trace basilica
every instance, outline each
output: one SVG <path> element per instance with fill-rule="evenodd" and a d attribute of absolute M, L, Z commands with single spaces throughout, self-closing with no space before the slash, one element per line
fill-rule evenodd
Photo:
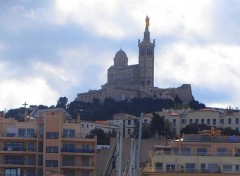
<path fill-rule="evenodd" d="M 88 102 L 92 102 L 96 98 L 103 102 L 107 98 L 112 98 L 117 101 L 125 100 L 129 100 L 133 98 L 141 98 L 148 97 L 152 98 L 173 99 L 177 96 L 184 102 L 188 102 L 192 100 L 192 96 L 191 85 L 187 84 L 183 84 L 181 87 L 175 88 L 159 88 L 154 86 L 154 56 L 155 40 L 151 41 L 150 37 L 149 26 L 149 17 L 147 16 L 145 20 L 146 23 L 145 28 L 143 39 L 142 41 L 138 40 L 139 54 L 139 60 L 138 64 L 132 65 L 128 65 L 128 58 L 126 53 L 121 49 L 116 53 L 114 59 L 114 63 L 108 70 L 107 84 L 102 85 L 101 89 L 97 90 L 91 90 L 85 93 L 80 93 L 76 96 L 78 101 Z"/>

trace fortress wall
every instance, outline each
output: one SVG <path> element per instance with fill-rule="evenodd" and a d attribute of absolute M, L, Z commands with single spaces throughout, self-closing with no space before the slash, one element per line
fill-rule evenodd
<path fill-rule="evenodd" d="M 193 97 L 192 96 L 191 85 L 189 84 L 184 84 L 180 87 L 176 88 L 175 89 L 176 96 L 177 94 L 179 98 L 184 102 L 189 102 L 191 101 Z"/>
<path fill-rule="evenodd" d="M 110 88 L 106 89 L 106 98 L 110 97 L 117 101 L 121 101 L 124 97 L 124 99 L 129 99 L 129 100 L 135 97 L 138 97 L 138 91 L 132 90 L 114 88 L 110 89 L 108 89 Z"/>

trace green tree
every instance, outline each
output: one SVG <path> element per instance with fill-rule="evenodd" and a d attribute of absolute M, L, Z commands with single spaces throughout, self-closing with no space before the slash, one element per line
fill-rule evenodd
<path fill-rule="evenodd" d="M 165 117 L 163 116 L 158 115 L 160 114 L 155 113 L 151 114 L 153 115 L 152 118 L 150 127 L 152 135 L 154 136 L 154 135 L 158 137 L 159 138 L 163 137 L 170 138 L 173 136 L 172 129 L 171 131 L 170 124 L 165 122 Z"/>
<path fill-rule="evenodd" d="M 91 130 L 89 135 L 86 136 L 88 137 L 92 137 L 97 136 L 97 144 L 100 145 L 109 145 L 110 143 L 110 136 L 109 134 L 104 132 L 102 129 L 97 128 L 92 130 Z"/>
<path fill-rule="evenodd" d="M 205 124 L 202 124 L 192 123 L 186 126 L 186 127 L 181 129 L 181 134 L 199 134 L 201 131 L 206 130 L 210 130 L 211 128 L 211 127 Z"/>
<path fill-rule="evenodd" d="M 62 108 L 66 109 L 67 107 L 68 100 L 67 97 L 60 97 L 57 102 L 56 108 L 57 107 L 58 108 Z"/>
<path fill-rule="evenodd" d="M 219 128 L 219 129 L 222 133 L 222 135 L 228 135 L 226 136 L 235 135 L 240 135 L 239 131 L 237 130 L 232 129 L 229 127 L 225 127 L 227 128 L 222 129 L 224 128 Z"/>

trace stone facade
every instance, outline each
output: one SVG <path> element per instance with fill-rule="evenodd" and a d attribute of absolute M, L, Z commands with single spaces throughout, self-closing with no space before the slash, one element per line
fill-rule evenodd
<path fill-rule="evenodd" d="M 148 18 L 147 16 L 143 40 L 138 42 L 139 52 L 139 63 L 134 65 L 128 65 L 128 58 L 126 53 L 121 49 L 115 54 L 114 61 L 114 65 L 108 69 L 108 80 L 106 84 L 102 85 L 101 90 L 91 90 L 85 93 L 81 93 L 77 95 L 77 101 L 92 102 L 94 98 L 98 98 L 100 101 L 104 101 L 105 98 L 112 98 L 118 101 L 135 98 L 142 98 L 146 97 L 157 98 L 174 99 L 176 95 L 184 102 L 188 102 L 192 100 L 192 96 L 191 85 L 185 84 L 180 87 L 176 88 L 168 88 L 164 89 L 156 87 L 154 87 L 154 57 L 155 39 L 151 43 L 150 36 L 149 27 L 149 23 L 147 23 Z"/>

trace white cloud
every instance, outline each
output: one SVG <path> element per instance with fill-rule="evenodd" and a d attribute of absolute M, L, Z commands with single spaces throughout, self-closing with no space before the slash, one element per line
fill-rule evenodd
<path fill-rule="evenodd" d="M 0 85 L 0 109 L 3 110 L 7 108 L 12 108 L 21 107 L 22 105 L 25 101 L 29 104 L 34 105 L 34 104 L 38 105 L 40 104 L 49 105 L 56 104 L 56 101 L 58 97 L 57 93 L 48 86 L 45 81 L 41 78 L 32 77 L 28 77 L 21 81 L 16 79 L 2 81 Z"/>
<path fill-rule="evenodd" d="M 100 35 L 104 35 L 116 38 L 120 38 L 134 35 L 138 31 L 142 31 L 144 24 L 145 15 L 149 15 L 151 20 L 150 26 L 154 26 L 152 32 L 162 34 L 177 32 L 182 32 L 186 34 L 193 33 L 200 33 L 204 34 L 208 32 L 209 21 L 208 18 L 208 10 L 210 10 L 213 0 L 194 1 L 190 0 L 184 0 L 180 1 L 170 0 L 171 1 L 160 0 L 144 1 L 132 0 L 127 3 L 123 1 L 111 0 L 113 1 L 102 1 L 94 0 L 90 1 L 84 0 L 69 1 L 65 0 L 56 0 L 55 2 L 56 22 L 60 24 L 65 24 L 69 22 L 73 22 L 79 24 L 87 30 L 91 31 Z"/>
<path fill-rule="evenodd" d="M 238 8 L 232 9 L 233 4 L 225 0 L 218 1 L 214 0 L 203 0 L 199 1 L 187 0 L 152 0 L 148 1 L 140 0 L 129 0 L 128 2 L 116 0 L 107 1 L 91 0 L 76 0 L 72 1 L 64 0 L 56 0 L 50 3 L 42 3 L 38 6 L 30 0 L 22 0 L 13 5 L 1 20 L 1 33 L 6 34 L 0 42 L 1 60 L 7 60 L 0 64 L 1 84 L 1 92 L 7 92 L 2 97 L 10 96 L 10 91 L 6 90 L 9 84 L 9 90 L 13 90 L 14 85 L 20 88 L 14 95 L 18 106 L 24 102 L 23 89 L 31 92 L 30 88 L 39 91 L 46 90 L 53 94 L 54 102 L 58 99 L 58 95 L 65 96 L 72 94 L 84 91 L 87 89 L 98 88 L 107 81 L 107 70 L 113 63 L 113 58 L 116 51 L 112 52 L 114 46 L 123 44 L 119 42 L 126 41 L 124 47 L 129 59 L 129 65 L 138 63 L 137 39 L 142 37 L 145 23 L 144 19 L 147 14 L 150 18 L 150 30 L 152 38 L 156 38 L 155 71 L 155 85 L 159 87 L 176 87 L 183 83 L 189 83 L 202 90 L 220 91 L 229 96 L 228 100 L 215 102 L 211 101 L 212 105 L 224 105 L 232 103 L 237 106 L 240 95 L 238 91 L 240 86 L 238 82 L 240 73 L 239 68 L 240 47 L 231 40 L 239 42 L 237 27 L 239 19 L 237 18 Z M 22 63 L 17 69 L 14 59 L 18 60 L 24 57 L 24 62 L 28 64 L 27 72 L 31 72 L 30 75 L 18 73 L 26 69 Z M 12 107 L 13 99 L 8 102 L 5 98 L 2 102 L 3 107 Z M 137 41 L 133 48 L 128 46 L 131 40 Z M 77 34 L 75 40 L 71 28 L 72 26 Z M 38 96 L 33 96 L 31 102 L 37 102 Z M 40 96 L 46 99 L 46 105 L 49 101 L 47 96 Z M 22 46 L 33 47 L 21 50 Z M 39 40 L 36 35 L 45 39 Z M 226 41 L 232 44 L 227 46 Z M 52 61 L 58 58 L 57 63 Z M 104 47 L 98 48 L 103 43 Z M 43 87 L 39 86 L 40 82 Z"/>
<path fill-rule="evenodd" d="M 240 63 L 240 46 L 231 46 L 219 44 L 202 46 L 200 45 L 190 45 L 187 43 L 180 42 L 175 44 L 171 45 L 167 48 L 165 53 L 160 56 L 156 58 L 156 74 L 157 84 L 167 86 L 173 87 L 177 85 L 168 85 L 173 84 L 190 83 L 197 87 L 202 87 L 209 90 L 219 92 L 224 92 L 231 100 L 236 106 L 238 104 L 237 100 L 240 95 L 239 91 L 240 87 L 239 79 L 240 73 L 239 67 Z M 221 102 L 215 102 L 216 104 Z"/>

